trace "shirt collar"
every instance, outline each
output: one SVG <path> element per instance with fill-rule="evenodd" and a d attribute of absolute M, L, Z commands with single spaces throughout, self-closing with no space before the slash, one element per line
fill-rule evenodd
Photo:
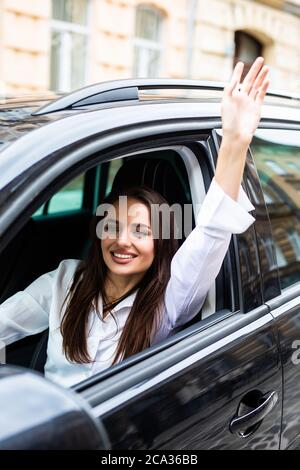
<path fill-rule="evenodd" d="M 126 307 L 132 307 L 133 304 L 137 294 L 137 290 L 130 295 L 125 298 L 120 302 L 117 304 L 113 310 L 115 312 L 116 312 Z"/>
<path fill-rule="evenodd" d="M 89 315 L 88 326 L 88 332 L 89 330 L 88 336 L 94 336 L 98 334 L 98 329 L 99 325 L 102 320 L 93 312 L 92 311 L 90 317 Z M 115 313 L 119 311 L 123 308 L 131 308 L 133 304 L 137 294 L 138 289 L 135 291 L 120 302 L 112 311 Z M 99 303 L 98 307 L 100 312 L 102 313 L 103 305 L 102 297 L 100 295 L 99 299 Z"/>

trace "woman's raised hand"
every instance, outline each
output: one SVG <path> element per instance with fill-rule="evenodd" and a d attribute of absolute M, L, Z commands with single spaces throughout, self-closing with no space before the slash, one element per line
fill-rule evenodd
<path fill-rule="evenodd" d="M 232 76 L 231 80 L 225 88 L 221 107 L 222 113 L 222 122 L 223 134 L 221 146 L 218 154 L 218 158 L 215 175 L 215 180 L 232 199 L 237 200 L 243 175 L 247 152 L 248 147 L 252 139 L 254 133 L 260 121 L 262 104 L 269 85 L 268 77 L 269 69 L 267 66 L 263 66 L 264 59 L 260 56 L 253 64 L 241 85 L 240 83 L 244 65 L 242 62 L 237 63 Z"/>
<path fill-rule="evenodd" d="M 242 84 L 240 82 L 244 67 L 242 62 L 237 63 L 233 72 L 231 80 L 225 88 L 221 107 L 222 111 L 222 118 L 223 138 L 233 139 L 242 143 L 249 144 L 259 123 L 261 115 L 261 107 L 269 85 L 268 75 L 269 73 L 269 68 L 263 65 L 265 60 L 261 57 L 258 57 L 251 67 Z"/>

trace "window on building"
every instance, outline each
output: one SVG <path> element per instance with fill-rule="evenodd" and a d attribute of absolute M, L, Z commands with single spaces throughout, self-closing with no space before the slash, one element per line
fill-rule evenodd
<path fill-rule="evenodd" d="M 277 262 L 279 268 L 283 268 L 283 267 L 287 266 L 287 261 L 282 250 L 275 241 L 275 250 L 276 254 Z"/>
<path fill-rule="evenodd" d="M 266 165 L 268 165 L 275 174 L 282 175 L 286 175 L 286 171 L 277 163 L 271 160 L 265 160 Z"/>
<path fill-rule="evenodd" d="M 294 229 L 289 229 L 287 232 L 288 238 L 292 246 L 297 261 L 300 261 L 300 237 L 298 232 Z"/>
<path fill-rule="evenodd" d="M 287 166 L 292 170 L 293 170 L 293 172 L 299 173 L 300 171 L 300 167 L 296 164 L 293 162 L 287 162 Z"/>
<path fill-rule="evenodd" d="M 89 0 L 52 0 L 51 42 L 50 82 L 50 90 L 66 92 L 78 88 L 84 85 L 85 81 L 87 58 L 87 48 L 89 32 L 88 21 L 88 16 Z"/>
<path fill-rule="evenodd" d="M 263 52 L 263 47 L 261 43 L 255 38 L 249 34 L 242 31 L 235 31 L 235 44 L 234 65 L 235 68 L 236 63 L 240 61 L 244 62 L 245 65 L 242 78 L 243 79 L 249 70 L 253 62 L 258 56 L 262 56 Z"/>
<path fill-rule="evenodd" d="M 136 15 L 135 37 L 134 44 L 134 62 L 133 73 L 134 77 L 156 77 L 160 75 L 161 67 L 162 49 L 162 33 L 163 19 L 159 10 L 146 6 L 141 6 L 137 8 Z"/>
<path fill-rule="evenodd" d="M 267 239 L 262 239 L 262 243 L 264 247 L 266 258 L 267 256 L 268 264 L 268 269 L 271 270 L 276 269 L 275 258 L 274 260 L 273 251 L 273 242 L 274 241 L 269 238 L 265 238 Z M 281 249 L 277 243 L 275 241 L 274 246 L 275 244 L 275 251 L 278 265 L 280 266 L 284 266 L 287 264 L 284 256 Z"/>
<path fill-rule="evenodd" d="M 264 197 L 266 204 L 271 205 L 273 202 L 274 204 L 274 201 L 271 195 L 265 190 L 264 192 L 263 190 Z"/>

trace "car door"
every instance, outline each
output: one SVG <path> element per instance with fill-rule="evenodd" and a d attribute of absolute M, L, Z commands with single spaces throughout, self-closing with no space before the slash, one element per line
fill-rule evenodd
<path fill-rule="evenodd" d="M 187 338 L 176 338 L 178 342 L 159 352 L 153 352 L 153 356 L 88 388 L 81 393 L 92 406 L 95 417 L 102 421 L 108 434 L 112 449 L 242 449 L 275 449 L 279 447 L 281 417 L 281 373 L 275 332 L 272 326 L 273 320 L 266 308 L 254 310 L 251 314 L 237 314 L 233 317 L 225 318 L 226 312 L 218 312 L 223 319 L 213 325 L 193 330 Z"/>
<path fill-rule="evenodd" d="M 281 448 L 300 449 L 300 418 L 299 414 L 300 392 L 300 367 L 299 363 L 300 329 L 300 214 L 299 210 L 300 150 L 299 126 L 289 124 L 290 129 L 280 129 L 280 125 L 269 124 L 268 129 L 260 129 L 256 134 L 251 146 L 270 219 L 264 221 L 264 233 L 262 237 L 261 252 L 265 251 L 265 274 L 269 279 L 276 277 L 279 287 L 274 290 L 266 289 L 266 303 L 276 321 L 283 368 L 283 383 L 284 387 L 283 402 L 283 414 Z"/>

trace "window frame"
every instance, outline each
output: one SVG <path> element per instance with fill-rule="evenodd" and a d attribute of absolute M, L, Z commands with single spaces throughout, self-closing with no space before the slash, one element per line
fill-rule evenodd
<path fill-rule="evenodd" d="M 256 225 L 255 223 L 249 227 L 247 231 L 240 234 L 232 236 L 232 241 L 234 248 L 234 261 L 231 265 L 236 269 L 235 278 L 231 285 L 231 289 L 239 291 L 231 298 L 236 298 L 240 301 L 236 307 L 237 311 L 241 311 L 247 314 L 255 308 L 259 308 L 263 304 L 261 267 L 257 240 Z M 255 207 L 257 203 L 252 187 L 253 175 L 250 169 L 252 164 L 250 146 L 248 146 L 247 153 L 247 158 L 242 180 L 242 185 L 245 192 L 249 199 Z M 212 132 L 214 144 L 214 150 L 215 166 L 217 161 L 217 156 L 221 145 L 223 132 L 222 127 L 216 127 Z M 251 248 L 253 252 L 250 254 Z"/>
<path fill-rule="evenodd" d="M 86 25 L 55 19 L 52 16 L 50 23 L 51 47 L 52 49 L 52 36 L 54 32 L 59 34 L 62 41 L 62 46 L 60 46 L 59 57 L 59 64 L 58 77 L 56 77 L 58 85 L 57 89 L 52 88 L 52 61 L 50 56 L 50 74 L 49 78 L 50 88 L 60 92 L 68 92 L 72 90 L 71 82 L 72 70 L 72 33 L 79 34 L 86 38 L 86 47 L 87 53 L 84 57 L 84 61 L 83 80 L 80 86 L 84 86 L 87 76 L 89 60 L 88 60 L 90 41 L 90 30 L 91 8 L 91 0 L 87 0 L 87 21 Z M 63 69 L 69 72 L 66 74 L 62 72 Z M 64 68 L 60 65 L 65 63 Z"/>
<path fill-rule="evenodd" d="M 212 135 L 208 135 L 207 139 L 202 140 L 196 139 L 188 146 L 181 145 L 151 147 L 138 151 L 136 150 L 117 157 L 116 159 L 124 158 L 151 153 L 158 151 L 172 150 L 176 152 L 183 163 L 187 172 L 189 182 L 190 194 L 192 199 L 194 220 L 196 219 L 195 206 L 201 204 L 209 188 L 213 175 L 212 171 L 215 151 Z M 237 269 L 235 256 L 237 252 L 235 244 L 231 243 L 225 258 L 223 262 L 220 274 L 216 279 L 215 283 L 207 294 L 206 300 L 202 308 L 201 321 L 208 319 L 218 311 L 224 309 L 224 304 L 230 304 L 230 308 L 233 314 L 240 310 L 241 302 L 236 284 L 237 284 Z M 224 279 L 231 281 L 224 290 Z M 216 295 L 216 290 L 222 293 L 222 298 Z M 195 325 L 195 318 L 187 324 Z M 202 155 L 206 153 L 206 159 L 201 159 Z M 202 184 L 200 185 L 197 177 L 201 180 Z M 227 293 L 227 297 L 225 302 L 225 293 Z M 189 161 L 190 157 L 194 162 Z M 227 276 L 224 274 L 226 269 Z M 106 178 L 109 178 L 107 173 Z"/>
<path fill-rule="evenodd" d="M 155 77 L 160 76 L 162 72 L 162 62 L 163 50 L 164 24 L 165 20 L 164 16 L 160 10 L 156 7 L 150 6 L 152 5 L 139 5 L 136 7 L 135 14 L 136 16 L 135 29 L 133 41 L 133 67 L 132 65 L 133 72 L 133 76 L 140 78 L 150 77 L 149 73 L 144 73 L 145 66 L 141 72 L 141 65 L 136 59 L 138 52 L 142 55 L 150 54 L 154 51 L 159 53 L 157 68 L 155 75 Z M 144 12 L 149 11 L 156 13 L 159 19 L 159 36 L 157 40 L 153 40 L 144 38 L 137 35 L 137 26 L 138 16 L 140 12 Z M 149 64 L 149 59 L 147 62 L 147 69 Z"/>

